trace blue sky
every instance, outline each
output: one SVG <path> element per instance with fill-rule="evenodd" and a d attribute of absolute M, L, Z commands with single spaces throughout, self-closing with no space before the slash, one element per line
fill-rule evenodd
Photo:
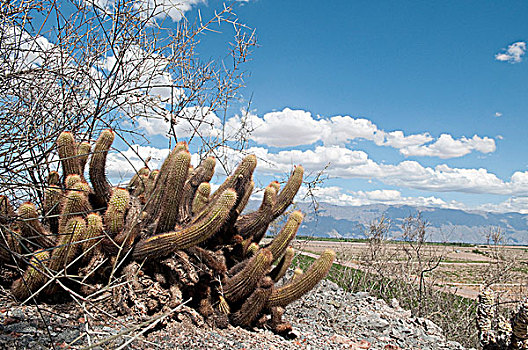
<path fill-rule="evenodd" d="M 329 165 L 327 172 L 330 178 L 318 192 L 319 199 L 337 204 L 402 203 L 454 208 L 528 212 L 528 56 L 524 55 L 528 38 L 528 1 L 451 1 L 435 2 L 413 1 L 287 1 L 257 0 L 239 2 L 235 7 L 241 21 L 256 29 L 259 47 L 254 50 L 251 62 L 245 66 L 250 74 L 241 97 L 252 101 L 249 119 L 255 128 L 250 145 L 252 152 L 276 164 L 258 167 L 262 182 L 287 173 L 294 164 L 302 163 L 310 173 Z M 198 50 L 203 58 L 222 59 L 226 37 L 232 34 L 227 30 L 221 34 L 207 34 Z M 181 1 L 187 5 L 185 15 L 191 21 L 200 9 L 205 18 L 220 6 L 221 2 Z M 146 134 L 157 139 L 167 131 L 160 122 L 145 121 L 141 126 Z M 229 116 L 233 126 L 237 121 L 238 105 Z"/>

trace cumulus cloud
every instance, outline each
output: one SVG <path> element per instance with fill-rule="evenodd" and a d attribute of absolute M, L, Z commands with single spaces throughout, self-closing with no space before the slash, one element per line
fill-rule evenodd
<path fill-rule="evenodd" d="M 400 152 L 406 156 L 431 156 L 438 157 L 443 159 L 459 157 L 466 155 L 473 151 L 477 151 L 483 153 L 490 153 L 496 150 L 495 140 L 488 137 L 484 137 L 482 138 L 476 135 L 469 139 L 465 137 L 458 139 L 454 139 L 450 134 L 442 134 L 434 143 L 427 145 L 413 145 L 401 149 Z"/>
<path fill-rule="evenodd" d="M 150 136 L 157 135 L 167 136 L 171 127 L 171 120 L 177 136 L 183 138 L 188 138 L 198 134 L 204 137 L 213 137 L 218 136 L 222 127 L 222 122 L 218 116 L 208 108 L 202 107 L 187 107 L 180 111 L 179 115 L 174 118 L 168 113 L 161 116 L 141 117 L 136 119 L 137 126 Z"/>
<path fill-rule="evenodd" d="M 509 45 L 507 49 L 503 49 L 503 52 L 495 54 L 495 60 L 512 63 L 517 63 L 521 62 L 524 55 L 526 51 L 526 42 L 520 41 Z"/>
<path fill-rule="evenodd" d="M 424 197 L 422 196 L 415 197 L 407 196 L 402 196 L 401 191 L 384 189 L 369 191 L 347 191 L 340 187 L 336 186 L 330 186 L 326 187 L 319 187 L 312 190 L 312 193 L 317 201 L 324 202 L 340 206 L 357 206 L 375 204 L 400 205 L 408 205 L 422 207 L 433 207 L 455 209 L 466 209 L 465 205 L 456 201 L 451 201 L 447 202 L 440 198 L 433 196 Z M 307 189 L 303 186 L 298 193 L 297 200 L 302 201 Z"/>
<path fill-rule="evenodd" d="M 192 9 L 195 6 L 201 3 L 205 3 L 205 0 L 137 0 L 134 4 L 135 10 L 144 11 L 144 16 L 159 18 L 169 17 L 176 22 L 184 18 L 185 13 Z M 112 10 L 116 4 L 116 0 L 84 0 L 87 4 L 98 7 L 103 9 Z"/>
<path fill-rule="evenodd" d="M 494 152 L 496 148 L 494 139 L 475 135 L 471 138 L 462 137 L 456 140 L 450 134 L 443 134 L 436 140 L 428 133 L 405 135 L 402 130 L 384 131 L 371 121 L 364 118 L 354 118 L 350 116 L 335 116 L 328 118 L 315 118 L 307 111 L 286 108 L 281 111 L 266 113 L 262 117 L 252 114 L 243 117 L 237 116 L 229 119 L 226 125 L 228 130 L 235 130 L 245 124 L 252 131 L 249 137 L 259 144 L 274 147 L 292 147 L 322 142 L 325 146 L 334 145 L 342 146 L 354 140 L 366 140 L 374 142 L 377 146 L 386 146 L 396 148 L 405 156 L 418 156 L 439 157 L 444 159 L 464 156 L 474 151 L 485 153 Z"/>
<path fill-rule="evenodd" d="M 310 172 L 318 172 L 330 163 L 330 166 L 327 171 L 330 176 L 341 178 L 354 178 L 377 179 L 389 185 L 430 191 L 441 192 L 455 191 L 469 193 L 479 193 L 513 195 L 528 195 L 528 172 L 515 172 L 509 181 L 503 181 L 494 174 L 483 168 L 475 169 L 452 168 L 444 164 L 433 167 L 425 167 L 415 161 L 405 161 L 395 164 L 385 164 L 376 162 L 369 158 L 367 153 L 338 146 L 320 146 L 311 151 L 289 150 L 272 153 L 266 148 L 258 147 L 252 147 L 248 151 L 255 154 L 262 160 L 258 166 L 261 171 L 267 173 L 283 173 L 291 169 L 292 164 L 302 164 Z"/>

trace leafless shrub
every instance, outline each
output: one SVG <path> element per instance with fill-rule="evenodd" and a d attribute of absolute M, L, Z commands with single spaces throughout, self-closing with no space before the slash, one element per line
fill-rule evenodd
<path fill-rule="evenodd" d="M 166 122 L 170 145 L 179 140 L 178 127 L 186 125 L 190 141 L 197 140 L 205 152 L 210 152 L 220 145 L 224 145 L 227 138 L 244 137 L 244 131 L 234 135 L 216 134 L 212 135 L 205 132 L 212 113 L 224 113 L 243 85 L 244 72 L 242 67 L 256 42 L 253 30 L 240 23 L 231 6 L 224 6 L 208 20 L 200 18 L 192 23 L 184 19 L 169 28 L 167 15 L 174 17 L 178 5 L 170 7 L 161 3 L 132 0 L 115 2 L 81 1 L 21 1 L 1 2 L 0 12 L 0 191 L 14 199 L 41 201 L 45 174 L 58 168 L 58 159 L 52 151 L 54 141 L 63 130 L 71 131 L 87 142 L 103 128 L 112 127 L 124 141 L 143 138 L 135 129 L 146 120 L 158 120 Z M 229 60 L 203 60 L 199 57 L 197 49 L 203 35 L 224 29 L 233 30 L 233 39 L 222 56 Z"/>

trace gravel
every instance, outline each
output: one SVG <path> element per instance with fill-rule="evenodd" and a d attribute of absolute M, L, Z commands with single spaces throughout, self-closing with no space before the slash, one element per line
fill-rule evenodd
<path fill-rule="evenodd" d="M 93 349 L 113 349 L 122 346 L 126 349 L 380 349 L 387 350 L 410 349 L 465 349 L 459 344 L 445 339 L 440 328 L 432 322 L 423 318 L 412 317 L 409 311 L 402 309 L 394 299 L 390 305 L 365 293 L 347 293 L 331 281 L 322 281 L 317 287 L 298 301 L 288 306 L 284 319 L 290 321 L 294 330 L 288 339 L 275 335 L 271 331 L 262 329 L 248 330 L 230 326 L 224 329 L 214 328 L 192 309 L 185 306 L 171 320 L 163 319 L 154 327 L 138 335 L 144 328 L 130 316 L 113 316 L 109 310 L 94 309 L 82 304 L 70 303 L 59 305 L 22 306 L 10 300 L 7 293 L 0 295 L 0 348 L 15 349 L 84 348 L 91 345 Z"/>

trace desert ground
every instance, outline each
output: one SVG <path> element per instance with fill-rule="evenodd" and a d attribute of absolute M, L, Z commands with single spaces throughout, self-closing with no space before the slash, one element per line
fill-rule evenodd
<path fill-rule="evenodd" d="M 459 246 L 435 244 L 413 245 L 406 243 L 383 243 L 374 245 L 364 242 L 350 242 L 305 240 L 299 239 L 294 242 L 294 247 L 300 251 L 309 254 L 319 254 L 326 249 L 330 248 L 336 250 L 339 264 L 355 269 L 375 271 L 380 268 L 384 271 L 392 271 L 396 275 L 405 271 L 416 271 L 420 263 L 423 271 L 432 269 L 424 274 L 429 281 L 433 282 L 435 286 L 465 297 L 476 299 L 480 288 L 484 285 L 490 285 L 504 301 L 519 300 L 528 294 L 528 246 L 482 245 Z"/>

